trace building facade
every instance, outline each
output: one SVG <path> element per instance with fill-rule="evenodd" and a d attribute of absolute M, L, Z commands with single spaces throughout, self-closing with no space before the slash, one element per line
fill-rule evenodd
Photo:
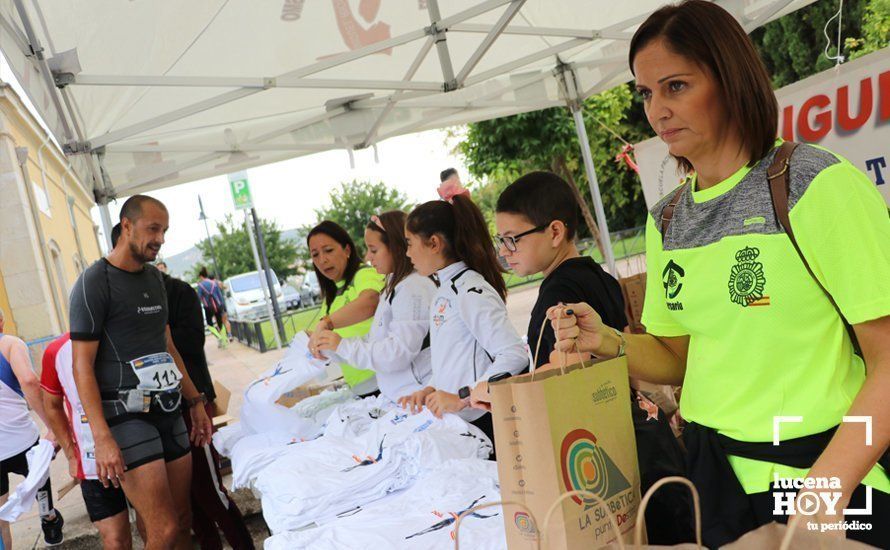
<path fill-rule="evenodd" d="M 69 292 L 81 272 L 101 255 L 96 229 L 90 211 L 94 204 L 90 186 L 78 178 L 67 159 L 10 86 L 0 81 L 0 307 L 5 313 L 5 333 L 17 335 L 27 342 L 34 352 L 42 349 L 42 343 L 68 330 Z"/>

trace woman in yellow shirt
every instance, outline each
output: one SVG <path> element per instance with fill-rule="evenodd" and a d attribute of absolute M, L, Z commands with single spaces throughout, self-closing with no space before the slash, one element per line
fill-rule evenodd
<path fill-rule="evenodd" d="M 320 285 L 325 315 L 315 328 L 332 330 L 342 337 L 363 336 L 370 330 L 381 292 L 385 284 L 385 278 L 372 268 L 363 266 L 355 244 L 345 229 L 334 222 L 325 220 L 310 230 L 306 241 Z M 364 397 L 379 393 L 374 371 L 360 370 L 346 364 L 341 364 L 344 379 L 355 394 Z M 316 339 L 310 339 L 310 351 L 315 352 Z"/>

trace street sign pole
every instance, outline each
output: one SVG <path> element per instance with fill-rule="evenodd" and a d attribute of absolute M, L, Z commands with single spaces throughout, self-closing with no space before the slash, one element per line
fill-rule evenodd
<path fill-rule="evenodd" d="M 270 295 L 274 295 L 274 287 L 269 287 L 266 279 L 262 274 L 263 270 L 261 264 L 256 242 L 253 231 L 253 225 L 250 219 L 250 213 L 245 210 L 245 219 L 244 217 L 245 229 L 247 230 L 256 266 L 260 284 L 263 294 L 268 314 L 272 323 L 272 330 L 274 334 L 276 344 L 276 348 L 280 350 L 282 346 L 280 336 L 274 318 L 274 312 L 270 298 Z"/>
<path fill-rule="evenodd" d="M 286 335 L 280 309 L 274 289 L 274 279 L 269 264 L 263 235 L 256 212 L 255 208 L 251 208 L 250 212 L 253 220 L 254 229 L 259 247 L 260 256 L 264 267 L 266 280 L 270 290 L 271 305 L 273 309 L 275 325 L 282 339 L 286 339 Z"/>
<path fill-rule="evenodd" d="M 223 279 L 223 275 L 219 268 L 219 266 L 213 245 L 211 236 L 209 232 L 209 228 L 206 215 L 205 214 L 201 197 L 199 194 L 198 198 L 200 214 L 199 219 L 204 221 L 205 228 L 209 249 L 213 263 L 216 278 L 221 281 Z"/>
<path fill-rule="evenodd" d="M 253 205 L 248 176 L 246 170 L 227 175 L 234 203 L 236 210 L 245 210 L 245 220 L 260 281 L 260 285 L 263 290 L 269 316 L 271 321 L 277 348 L 281 349 L 281 342 L 285 335 L 281 314 L 275 293 L 275 287 L 266 252 L 264 240 L 256 212 Z M 260 240 L 258 253 L 256 239 Z"/>

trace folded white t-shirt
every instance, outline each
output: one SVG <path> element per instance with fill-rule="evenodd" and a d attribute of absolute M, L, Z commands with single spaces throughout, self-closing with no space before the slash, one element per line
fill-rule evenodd
<path fill-rule="evenodd" d="M 266 539 L 264 547 L 268 550 L 310 549 L 315 550 L 376 550 L 394 548 L 407 550 L 450 549 L 454 544 L 453 535 L 457 515 L 475 506 L 500 500 L 496 462 L 477 459 L 454 459 L 444 462 L 418 479 L 412 487 L 394 496 L 350 510 L 335 520 L 319 527 L 281 533 Z M 460 530 L 461 547 L 477 550 L 503 550 L 507 548 L 501 506 L 494 506 L 471 513 L 461 521 Z"/>

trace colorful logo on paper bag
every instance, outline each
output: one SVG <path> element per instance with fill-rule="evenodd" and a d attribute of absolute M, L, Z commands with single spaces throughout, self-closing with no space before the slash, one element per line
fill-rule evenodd
<path fill-rule="evenodd" d="M 538 533 L 534 522 L 526 512 L 516 512 L 514 515 L 514 522 L 519 531 L 525 536 L 534 536 Z"/>
<path fill-rule="evenodd" d="M 589 430 L 577 429 L 568 433 L 563 440 L 561 447 L 561 465 L 564 484 L 567 490 L 584 490 L 595 494 L 603 499 L 607 499 L 620 492 L 631 488 L 630 484 L 614 462 L 598 444 L 596 438 Z M 587 495 L 575 495 L 571 497 L 577 504 L 590 508 L 597 503 Z"/>

